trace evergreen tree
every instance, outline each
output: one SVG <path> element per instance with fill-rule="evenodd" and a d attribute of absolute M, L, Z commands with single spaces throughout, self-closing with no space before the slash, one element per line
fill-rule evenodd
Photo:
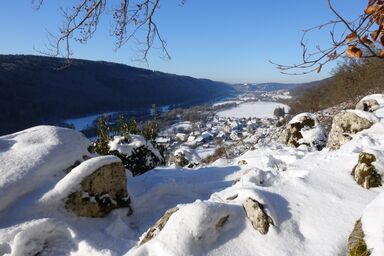
<path fill-rule="evenodd" d="M 109 148 L 108 144 L 110 139 L 110 134 L 109 136 L 110 129 L 108 123 L 108 118 L 105 114 L 97 120 L 97 125 L 96 129 L 98 139 L 97 140 L 94 146 L 94 151 L 99 154 L 102 155 L 107 155 L 109 152 Z"/>

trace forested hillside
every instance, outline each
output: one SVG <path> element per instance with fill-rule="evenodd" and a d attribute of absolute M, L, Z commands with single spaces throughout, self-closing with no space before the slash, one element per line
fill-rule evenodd
<path fill-rule="evenodd" d="M 296 96 L 290 104 L 292 113 L 310 112 L 314 112 L 334 106 L 343 102 L 349 102 L 353 105 L 357 103 L 362 96 L 374 93 L 383 93 L 384 89 L 384 72 L 383 74 L 384 62 L 382 59 L 372 59 L 358 60 L 350 59 L 343 62 L 335 69 L 332 77 L 325 79 L 310 87 L 303 87 L 292 91 L 292 94 Z"/>
<path fill-rule="evenodd" d="M 200 103 L 231 94 L 235 91 L 227 84 L 204 79 L 196 79 L 191 77 L 169 74 L 118 64 L 98 61 L 76 60 L 71 60 L 71 64 L 67 66 L 64 59 L 26 55 L 0 55 L 0 134 L 10 133 L 34 125 L 55 122 L 66 118 L 105 112 L 127 110 L 131 108 L 150 108 L 152 103 L 158 106 L 176 104 L 191 105 Z"/>

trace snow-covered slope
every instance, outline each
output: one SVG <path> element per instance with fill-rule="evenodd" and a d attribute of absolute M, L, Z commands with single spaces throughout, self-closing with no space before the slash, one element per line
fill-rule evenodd
<path fill-rule="evenodd" d="M 259 256 L 346 255 L 347 241 L 356 220 L 362 217 L 363 228 L 366 233 L 368 246 L 379 248 L 376 255 L 383 248 L 382 233 L 376 231 L 374 225 L 383 221 L 371 222 L 382 210 L 382 187 L 365 189 L 357 184 L 351 175 L 352 169 L 357 162 L 359 153 L 363 151 L 376 154 L 375 168 L 383 175 L 384 145 L 384 109 L 380 108 L 371 114 L 378 120 L 371 128 L 353 135 L 353 139 L 336 151 L 325 150 L 310 152 L 304 147 L 295 148 L 273 143 L 266 145 L 256 144 L 253 149 L 233 160 L 221 159 L 208 166 L 191 169 L 172 167 L 155 169 L 140 176 L 127 178 L 129 194 L 132 200 L 133 215 L 127 217 L 125 209 L 114 210 L 107 217 L 99 219 L 77 217 L 64 209 L 42 207 L 38 200 L 45 194 L 52 192 L 55 184 L 49 179 L 38 179 L 39 188 L 30 194 L 15 194 L 16 200 L 3 205 L 4 210 L 0 212 L 0 255 L 33 255 L 44 249 L 43 255 L 167 255 L 254 255 Z M 18 173 L 49 173 L 45 166 L 55 167 L 54 172 L 59 173 L 54 163 L 71 163 L 85 152 L 87 143 L 75 131 L 49 127 L 37 127 L 20 133 L 1 137 L 0 144 L 0 159 Z M 243 203 L 250 197 L 260 202 L 274 223 L 264 236 L 254 229 L 243 208 Z M 153 238 L 139 247 L 140 237 L 169 209 L 176 206 L 180 208 L 169 219 L 166 226 Z M 12 139 L 22 144 L 24 149 L 38 159 L 29 167 L 21 161 L 14 160 L 20 151 L 10 145 Z M 55 151 L 48 147 L 34 147 L 39 137 L 43 146 L 47 141 L 58 147 L 63 143 L 49 141 L 65 141 L 67 132 L 77 139 L 70 141 L 72 149 Z M 17 179 L 3 179 L 7 187 L 17 184 L 25 184 L 29 176 Z M 7 170 L 2 167 L 1 172 L 11 177 Z M 63 177 L 59 176 L 51 178 L 57 182 Z"/>

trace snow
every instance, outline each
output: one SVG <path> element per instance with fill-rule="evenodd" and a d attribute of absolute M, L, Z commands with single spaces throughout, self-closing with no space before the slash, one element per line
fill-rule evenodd
<path fill-rule="evenodd" d="M 101 167 L 107 165 L 114 163 L 118 163 L 122 161 L 118 157 L 114 156 L 101 156 L 99 157 L 95 157 L 85 161 L 73 169 L 62 179 L 56 184 L 54 188 L 44 195 L 41 200 L 42 202 L 47 203 L 47 202 L 52 203 L 59 201 L 67 197 L 70 193 L 75 191 L 79 187 L 82 180 L 86 177 L 90 175 L 95 171 Z"/>
<path fill-rule="evenodd" d="M 281 103 L 273 102 L 252 102 L 248 103 L 243 103 L 238 105 L 237 107 L 222 111 L 221 111 L 217 113 L 219 117 L 233 117 L 240 118 L 244 117 L 246 118 L 250 117 L 267 118 L 272 118 L 274 117 L 273 112 L 277 107 L 284 107 L 287 112 L 290 108 L 286 105 Z"/>
<path fill-rule="evenodd" d="M 77 161 L 81 161 L 83 156 L 89 156 L 90 154 L 87 149 L 91 142 L 82 134 L 70 129 L 48 126 L 38 126 L 9 135 L 0 137 L 0 189 L 1 193 L 0 208 L 0 212 L 11 203 L 17 201 L 19 197 L 31 192 L 48 182 L 56 176 L 64 176 L 64 170 L 70 167 Z"/>
<path fill-rule="evenodd" d="M 362 227 L 365 236 L 364 239 L 367 245 L 367 248 L 370 249 L 374 248 L 372 251 L 371 256 L 380 256 L 384 255 L 384 217 L 383 219 L 384 213 L 384 192 L 381 192 L 379 196 L 368 205 L 365 209 L 363 213 L 362 220 Z"/>
<path fill-rule="evenodd" d="M 337 151 L 309 151 L 305 148 L 292 148 L 276 143 L 256 144 L 253 149 L 235 159 L 221 159 L 208 166 L 191 169 L 172 167 L 158 167 L 142 175 L 127 178 L 128 189 L 132 202 L 133 214 L 126 217 L 127 209 L 116 209 L 104 218 L 80 218 L 60 207 L 42 207 L 41 203 L 55 201 L 78 184 L 79 180 L 102 162 L 117 161 L 114 157 L 93 158 L 81 164 L 64 177 L 63 170 L 87 153 L 88 140 L 75 131 L 56 127 L 35 127 L 19 133 L 0 137 L 0 188 L 5 199 L 10 198 L 7 203 L 0 201 L 0 255 L 33 255 L 43 250 L 42 255 L 154 255 L 158 256 L 189 255 L 261 255 L 265 256 L 290 255 L 300 256 L 347 255 L 347 240 L 356 220 L 361 217 L 368 247 L 374 248 L 373 255 L 383 255 L 383 217 L 384 193 L 382 187 L 367 190 L 356 184 L 350 173 L 357 161 L 360 151 L 373 152 L 378 159 L 374 164 L 382 171 L 384 156 L 382 149 L 384 145 L 384 112 L 377 110 L 371 114 L 378 120 L 371 128 L 358 133 Z M 262 203 L 274 222 L 265 236 L 257 232 L 247 218 L 242 205 L 249 196 Z M 170 218 L 161 232 L 142 246 L 138 246 L 139 239 L 167 210 L 176 206 L 180 208 Z M 228 217 L 223 226 L 216 226 L 223 217 Z M 246 160 L 246 164 L 238 165 L 239 160 Z M 119 147 L 121 140 L 113 145 Z"/>

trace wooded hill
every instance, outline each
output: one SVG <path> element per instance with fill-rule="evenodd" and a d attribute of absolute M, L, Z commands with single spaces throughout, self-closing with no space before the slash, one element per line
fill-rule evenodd
<path fill-rule="evenodd" d="M 170 74 L 101 61 L 90 61 L 73 59 L 70 65 L 66 66 L 65 59 L 26 55 L 0 55 L 0 134 L 5 134 L 29 127 L 33 125 L 52 123 L 68 118 L 114 111 L 126 111 L 132 108 L 150 108 L 153 103 L 158 106 L 167 105 L 181 105 L 188 106 L 205 102 L 234 93 L 234 89 L 230 85 L 205 79 L 197 79 L 190 77 Z"/>

